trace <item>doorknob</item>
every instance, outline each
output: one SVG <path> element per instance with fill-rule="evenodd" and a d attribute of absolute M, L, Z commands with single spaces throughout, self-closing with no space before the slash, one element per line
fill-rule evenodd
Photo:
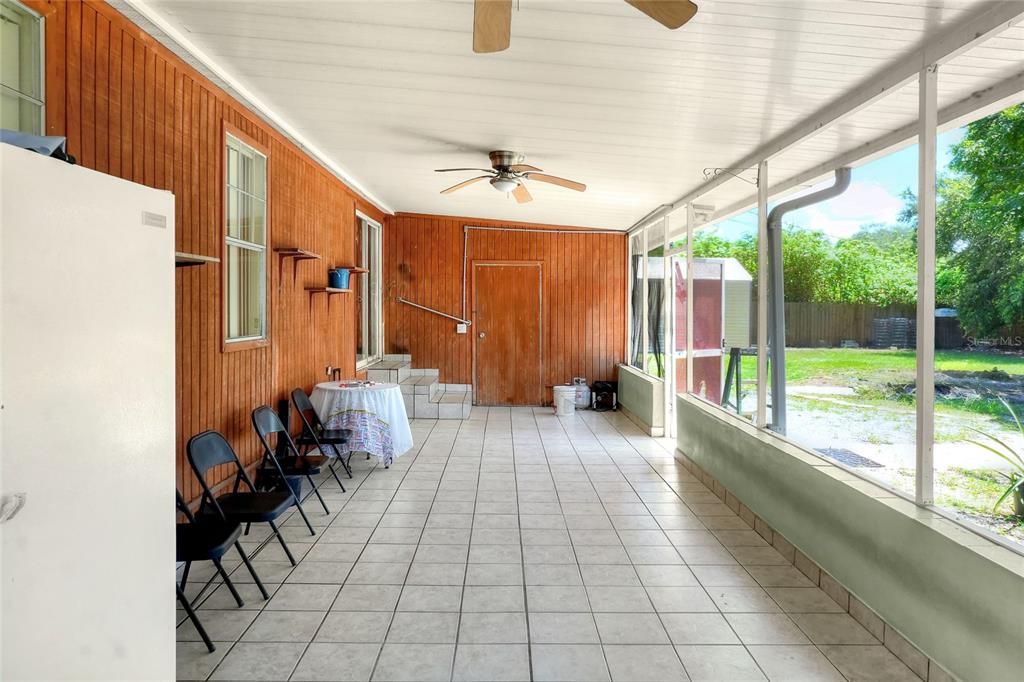
<path fill-rule="evenodd" d="M 485 338 L 486 335 L 485 332 L 479 332 L 478 337 L 481 339 Z"/>

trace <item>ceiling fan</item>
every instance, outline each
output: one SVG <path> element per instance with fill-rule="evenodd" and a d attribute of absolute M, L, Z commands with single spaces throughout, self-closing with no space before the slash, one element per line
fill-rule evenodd
<path fill-rule="evenodd" d="M 496 150 L 489 153 L 492 169 L 474 168 L 459 168 L 437 169 L 436 172 L 479 171 L 487 174 L 469 179 L 442 190 L 440 194 L 449 194 L 487 178 L 492 187 L 503 193 L 511 193 L 518 203 L 531 202 L 533 198 L 523 182 L 526 180 L 534 180 L 563 187 L 581 192 L 586 191 L 586 185 L 581 183 L 544 173 L 541 169 L 524 163 L 525 157 L 524 153 L 502 150 Z"/>
<path fill-rule="evenodd" d="M 488 53 L 501 51 L 507 49 L 510 43 L 512 0 L 475 0 L 474 10 L 473 51 L 479 53 Z M 629 4 L 669 29 L 677 29 L 689 21 L 696 13 L 698 9 L 697 5 L 689 0 L 624 0 Z"/>

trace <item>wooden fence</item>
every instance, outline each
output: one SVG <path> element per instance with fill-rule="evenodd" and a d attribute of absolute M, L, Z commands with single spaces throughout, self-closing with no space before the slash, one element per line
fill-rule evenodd
<path fill-rule="evenodd" d="M 867 304 L 788 302 L 785 306 L 786 328 L 786 347 L 838 347 L 845 341 L 853 341 L 863 347 L 869 346 L 872 340 L 873 323 L 875 319 L 898 317 L 915 319 L 917 309 L 911 305 L 878 306 Z M 751 307 L 751 322 L 752 338 L 756 338 L 756 300 Z"/>

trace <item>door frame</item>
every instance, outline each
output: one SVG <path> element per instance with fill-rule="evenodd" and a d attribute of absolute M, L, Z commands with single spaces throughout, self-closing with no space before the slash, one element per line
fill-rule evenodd
<path fill-rule="evenodd" d="M 472 307 L 471 346 L 473 405 L 479 405 L 478 378 L 477 374 L 478 364 L 477 349 L 476 314 L 478 298 L 477 267 L 536 267 L 539 285 L 538 292 L 538 330 L 539 338 L 537 366 L 540 389 L 540 400 L 542 405 L 545 395 L 544 374 L 544 348 L 545 344 L 544 329 L 544 262 L 540 260 L 476 259 L 472 259 L 472 276 L 470 284 Z"/>

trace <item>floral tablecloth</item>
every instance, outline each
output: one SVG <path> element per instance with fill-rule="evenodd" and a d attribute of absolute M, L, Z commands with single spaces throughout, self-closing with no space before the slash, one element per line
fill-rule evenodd
<path fill-rule="evenodd" d="M 365 452 L 375 456 L 386 465 L 412 448 L 414 443 L 400 387 L 396 384 L 380 383 L 369 385 L 352 385 L 349 381 L 319 383 L 312 392 L 311 401 L 327 429 L 349 429 L 352 433 L 348 443 L 338 448 L 341 454 L 352 452 Z"/>

